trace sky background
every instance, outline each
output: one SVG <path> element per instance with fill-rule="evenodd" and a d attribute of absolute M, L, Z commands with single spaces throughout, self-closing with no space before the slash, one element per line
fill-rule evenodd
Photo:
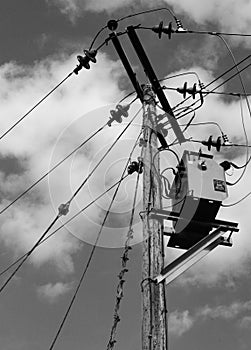
<path fill-rule="evenodd" d="M 249 1 L 217 0 L 203 2 L 199 0 L 132 1 L 104 0 L 9 0 L 0 2 L 0 135 L 75 68 L 78 62 L 76 57 L 88 48 L 96 32 L 111 19 L 154 8 L 167 6 L 173 11 L 187 29 L 247 33 L 251 33 L 251 5 Z M 91 69 L 72 76 L 52 95 L 21 123 L 1 140 L 0 155 L 0 209 L 4 208 L 23 191 L 108 120 L 110 111 L 132 88 L 112 45 L 108 44 L 97 54 L 97 64 L 91 64 Z M 201 262 L 167 286 L 167 299 L 169 315 L 169 346 L 171 350 L 185 349 L 250 350 L 251 340 L 250 330 L 251 322 L 250 276 L 251 254 L 249 213 L 251 205 L 251 196 L 238 205 L 220 210 L 218 218 L 239 222 L 240 232 L 233 235 L 233 248 L 219 247 Z M 39 247 L 0 296 L 0 337 L 2 350 L 19 350 L 48 349 L 61 321 L 88 257 L 112 194 L 107 195 L 76 220 Z M 112 323 L 116 289 L 121 263 L 122 247 L 126 232 L 136 175 L 132 175 L 120 191 L 81 289 L 55 349 L 84 349 L 93 350 L 106 348 Z M 0 226 L 0 272 L 21 255 L 27 252 L 56 215 L 59 204 L 65 203 L 125 126 L 125 123 L 108 127 L 30 192 L 1 215 Z M 203 83 L 208 83 L 234 64 L 226 46 L 219 37 L 190 34 L 173 35 L 171 41 L 163 35 L 161 40 L 151 31 L 140 31 L 140 37 L 159 78 L 183 72 L 196 72 Z M 135 235 L 126 277 L 125 293 L 121 308 L 116 348 L 122 350 L 141 349 L 141 224 L 137 214 L 134 229 Z M 133 143 L 140 129 L 141 114 L 71 205 L 70 212 L 64 221 L 119 179 Z M 196 111 L 195 122 L 217 122 L 233 143 L 245 144 L 241 113 L 242 106 L 247 134 L 251 131 L 250 116 L 245 102 L 233 97 L 210 95 L 205 100 L 203 107 Z M 119 31 L 132 23 L 151 27 L 163 20 L 165 25 L 173 20 L 167 10 L 153 13 L 120 22 Z M 250 53 L 251 38 L 224 37 L 238 62 Z M 237 185 L 229 188 L 229 196 L 225 204 L 236 202 L 251 190 L 250 181 L 251 172 L 248 167 L 245 175 Z M 245 162 L 245 148 L 230 148 L 214 154 L 217 161 L 228 159 L 240 165 Z M 207 139 L 209 135 L 220 136 L 219 129 L 214 125 L 190 127 L 186 136 L 196 139 Z M 142 84 L 146 79 L 127 38 L 120 39 Z M 165 86 L 181 88 L 186 80 L 189 86 L 198 81 L 194 73 L 166 81 Z M 240 81 L 237 76 L 218 91 L 242 92 Z M 242 74 L 247 92 L 251 92 L 251 72 L 249 67 Z M 161 167 L 175 166 L 175 160 L 165 154 L 161 159 Z M 170 90 L 168 98 L 172 106 L 181 101 L 182 96 Z M 174 147 L 180 157 L 185 147 L 198 151 L 198 144 Z M 166 261 L 170 261 L 180 252 L 166 249 Z M 103 42 L 110 33 L 104 30 L 94 47 Z M 140 106 L 138 102 L 130 108 L 130 118 L 139 110 Z M 241 173 L 235 170 L 228 180 L 234 182 Z M 138 211 L 141 203 L 139 195 L 137 201 Z M 173 136 L 170 131 L 168 139 L 171 143 Z M 1 277 L 2 284 L 6 279 L 6 274 Z M 134 159 L 141 151 L 137 148 Z M 181 122 L 188 122 L 189 116 Z"/>

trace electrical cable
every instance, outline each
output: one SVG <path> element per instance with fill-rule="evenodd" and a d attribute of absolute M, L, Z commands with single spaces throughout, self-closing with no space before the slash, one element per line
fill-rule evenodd
<path fill-rule="evenodd" d="M 240 65 L 244 62 L 251 57 L 251 54 L 249 54 L 235 65 L 229 68 L 218 76 L 219 77 L 214 78 L 211 82 L 205 85 L 202 90 L 208 87 L 214 83 L 235 68 L 237 64 L 238 66 Z M 182 104 L 188 100 L 192 98 L 192 96 L 190 96 L 188 97 L 179 103 L 175 106 L 173 107 L 173 111 L 174 110 Z M 244 69 L 248 68 L 251 64 L 248 64 Z M 228 81 L 230 79 L 227 79 L 224 83 Z M 235 73 L 235 75 L 233 77 L 237 75 Z M 215 91 L 216 89 L 212 90 Z M 242 68 L 241 72 L 243 70 Z M 230 80 L 232 78 L 231 76 Z"/>
<path fill-rule="evenodd" d="M 83 212 L 87 209 L 98 200 L 101 198 L 112 189 L 121 181 L 119 180 L 114 184 L 108 188 L 108 189 L 98 196 L 88 204 L 80 210 L 65 222 L 56 229 L 46 237 L 40 242 L 39 242 L 38 246 L 45 242 L 46 241 L 61 229 L 71 222 Z M 29 252 L 27 252 L 5 268 L 5 269 L 0 272 L 0 277 L 8 271 L 21 260 L 27 256 Z M 127 176 L 123 177 L 126 178 Z"/>
<path fill-rule="evenodd" d="M 40 237 L 29 251 L 25 256 L 18 266 L 16 268 L 11 274 L 0 288 L 0 294 L 16 274 L 28 258 L 38 246 L 44 238 L 48 232 L 57 221 L 59 219 L 60 215 L 58 214 L 51 223 L 48 227 Z M 13 267 L 13 264 L 12 265 Z"/>
<path fill-rule="evenodd" d="M 52 350 L 61 332 L 69 314 L 76 298 L 85 276 L 89 267 L 95 251 L 99 240 L 102 233 L 103 229 L 111 208 L 117 195 L 121 183 L 123 179 L 129 175 L 128 173 L 125 177 L 125 173 L 126 171 L 132 155 L 142 131 L 141 131 L 136 141 L 130 154 L 129 158 L 123 171 L 119 182 L 111 200 L 108 209 L 104 218 L 101 226 L 94 243 L 92 248 L 88 259 L 80 279 L 76 289 L 71 300 L 62 320 L 60 324 L 57 332 L 50 346 L 49 350 Z"/>
<path fill-rule="evenodd" d="M 250 162 L 251 158 L 251 157 L 249 158 L 248 142 L 248 138 L 245 126 L 244 120 L 244 116 L 242 103 L 241 96 L 240 98 L 240 104 L 241 118 L 244 132 L 246 143 L 246 160 L 244 166 L 242 166 L 240 167 L 244 169 L 243 170 L 241 174 L 237 180 L 232 183 L 228 182 L 227 181 L 227 185 L 233 186 L 240 182 L 240 181 L 243 177 L 246 171 L 248 163 Z"/>
<path fill-rule="evenodd" d="M 234 206 L 238 204 L 244 200 L 251 195 L 251 192 L 248 193 L 248 194 L 243 197 L 239 200 L 233 203 L 229 204 L 221 204 L 222 207 L 230 207 Z"/>
<path fill-rule="evenodd" d="M 205 34 L 217 36 L 221 35 L 226 36 L 232 36 L 247 37 L 251 37 L 251 34 L 239 33 L 229 33 L 223 32 L 205 31 L 199 31 L 189 30 L 185 30 L 183 31 L 175 31 L 174 33 L 182 34 L 181 33 L 187 34 L 185 33 L 192 34 Z"/>
<path fill-rule="evenodd" d="M 94 137 L 100 132 L 102 131 L 107 124 L 107 123 L 100 128 L 92 134 L 89 138 L 84 141 L 79 145 L 72 151 L 70 153 L 57 163 L 47 172 L 43 175 L 36 181 L 30 186 L 25 190 L 10 203 L 7 206 L 0 210 L 0 215 L 3 213 L 10 207 L 25 195 L 39 183 L 46 177 L 51 173 L 64 162 L 75 153 L 80 149 L 89 141 Z"/>
<path fill-rule="evenodd" d="M 200 82 L 200 79 L 198 73 L 194 71 L 188 71 L 190 72 L 185 72 L 177 74 L 170 76 L 169 76 L 165 78 L 158 79 L 159 83 L 160 82 L 170 79 L 186 75 L 195 75 L 197 78 L 198 82 Z"/>
<path fill-rule="evenodd" d="M 0 136 L 0 140 L 2 139 L 12 130 L 23 120 L 34 110 L 48 97 L 59 87 L 74 73 L 72 72 L 71 72 L 59 83 L 51 90 L 41 99 L 27 112 L 20 118 L 10 127 L 2 134 Z"/>
<path fill-rule="evenodd" d="M 250 104 L 247 97 L 247 93 L 246 90 L 245 85 L 238 67 L 237 62 L 233 53 L 230 47 L 224 38 L 219 34 L 216 35 L 222 40 L 226 47 L 232 59 L 238 73 L 239 78 L 244 94 L 244 95 L 249 112 L 250 117 L 251 119 L 251 109 Z"/>
<path fill-rule="evenodd" d="M 209 92 L 206 92 L 204 98 L 208 96 L 212 91 L 214 91 L 219 88 L 240 73 L 237 72 L 231 76 L 214 88 Z M 185 108 L 189 109 L 190 108 L 202 100 L 198 99 Z M 174 108 L 174 111 L 176 107 L 179 106 L 192 97 L 190 96 L 184 100 L 176 105 Z M 246 69 L 251 66 L 251 63 L 250 63 L 238 71 L 240 72 L 244 71 Z M 178 119 L 183 118 L 187 113 L 186 114 L 180 115 L 176 118 Z M 213 81 L 206 85 L 205 88 L 213 83 L 215 81 Z"/>
<path fill-rule="evenodd" d="M 75 191 L 67 203 L 68 204 L 70 204 L 72 201 L 83 187 L 100 164 L 112 149 L 123 135 L 130 126 L 132 123 L 136 118 L 142 109 L 142 106 L 123 130 L 118 136 L 112 144 L 101 158 L 100 160 L 88 175 L 85 179 Z"/>
<path fill-rule="evenodd" d="M 132 14 L 122 17 L 117 20 L 117 22 L 119 22 L 126 19 L 137 16 L 143 14 L 151 13 L 159 11 L 163 11 L 165 10 L 169 12 L 175 20 L 177 20 L 176 16 L 174 14 L 169 8 L 165 7 L 160 7 L 162 8 L 158 8 L 144 11 Z"/>
<path fill-rule="evenodd" d="M 142 107 L 139 110 L 116 139 L 108 150 L 93 169 L 88 175 L 86 178 L 77 189 L 71 197 L 66 203 L 59 206 L 59 212 L 55 218 L 49 226 L 34 245 L 28 253 L 27 255 L 20 263 L 14 271 L 6 281 L 0 289 L 0 294 L 3 290 L 15 275 L 24 263 L 33 252 L 38 246 L 39 244 L 44 238 L 48 232 L 57 221 L 62 215 L 66 215 L 68 213 L 70 204 L 73 199 L 74 199 L 81 189 L 97 168 L 120 138 L 128 128 L 139 113 L 141 111 Z M 60 207 L 63 206 L 63 208 Z"/>

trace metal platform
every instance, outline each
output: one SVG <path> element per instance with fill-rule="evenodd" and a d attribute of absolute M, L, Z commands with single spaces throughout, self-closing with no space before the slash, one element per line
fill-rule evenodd
<path fill-rule="evenodd" d="M 156 283 L 161 283 L 164 279 L 167 285 L 205 256 L 219 245 L 232 246 L 231 236 L 233 232 L 239 232 L 238 223 L 219 220 L 215 220 L 211 222 L 191 222 L 194 220 L 190 220 L 180 217 L 177 213 L 163 210 L 152 210 L 149 215 L 151 219 L 156 219 L 162 221 L 162 225 L 164 220 L 170 220 L 174 221 L 181 220 L 187 221 L 191 224 L 201 225 L 203 231 L 204 226 L 208 229 L 204 232 L 212 231 L 199 240 L 184 253 L 164 268 L 159 275 L 154 278 Z M 172 229 L 163 233 L 166 235 L 171 237 L 177 236 L 179 240 L 183 233 L 176 233 Z M 227 238 L 222 235 L 229 231 L 229 234 Z"/>

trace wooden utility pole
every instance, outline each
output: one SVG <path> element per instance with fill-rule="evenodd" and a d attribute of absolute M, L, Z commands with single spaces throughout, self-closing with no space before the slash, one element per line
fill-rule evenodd
<path fill-rule="evenodd" d="M 144 134 L 145 146 L 143 152 L 143 161 L 144 165 L 143 180 L 143 207 L 145 212 L 143 216 L 143 251 L 142 274 L 143 279 L 142 286 L 143 297 L 142 304 L 143 309 L 142 332 L 142 350 L 167 350 L 167 325 L 166 310 L 165 287 L 164 283 L 154 284 L 151 279 L 159 274 L 163 267 L 164 259 L 164 252 L 162 228 L 158 220 L 154 219 L 149 219 L 148 213 L 152 208 L 161 209 L 161 198 L 159 178 L 157 172 L 159 172 L 159 158 L 157 146 L 156 121 L 156 110 L 154 94 L 150 86 L 145 86 L 144 91 L 144 100 L 143 104 L 144 108 L 143 119 Z"/>

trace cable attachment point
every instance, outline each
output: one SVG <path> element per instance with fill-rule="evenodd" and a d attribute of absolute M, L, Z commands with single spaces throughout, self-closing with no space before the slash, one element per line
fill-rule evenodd
<path fill-rule="evenodd" d="M 183 25 L 181 21 L 181 20 L 176 17 L 175 18 L 174 16 L 177 27 L 177 31 L 180 32 L 187 32 L 187 29 L 184 29 Z"/>
<path fill-rule="evenodd" d="M 70 205 L 70 202 L 66 202 L 68 203 L 62 204 L 58 207 L 58 215 L 59 217 L 63 215 L 64 215 L 64 216 L 68 214 Z"/>
<path fill-rule="evenodd" d="M 222 145 L 221 141 L 221 137 L 219 136 L 216 141 L 213 141 L 213 137 L 212 135 L 210 136 L 209 137 L 207 141 L 202 141 L 201 143 L 206 146 L 207 146 L 209 151 L 211 150 L 211 147 L 215 147 L 218 152 L 220 151 Z"/>
<path fill-rule="evenodd" d="M 230 145 L 231 143 L 229 140 L 228 135 L 223 133 L 222 131 L 222 135 L 223 145 Z"/>
<path fill-rule="evenodd" d="M 127 171 L 129 175 L 133 174 L 134 172 L 138 172 L 140 175 L 143 171 L 143 161 L 142 157 L 138 157 L 138 162 L 136 161 L 131 162 L 131 163 L 128 167 Z"/>
<path fill-rule="evenodd" d="M 176 89 L 179 93 L 183 94 L 183 98 L 185 99 L 187 93 L 192 95 L 193 99 L 195 99 L 196 92 L 197 93 L 199 93 L 199 91 L 197 91 L 197 85 L 195 82 L 192 88 L 188 88 L 187 86 L 187 82 L 185 82 L 182 88 L 178 88 Z"/>
<path fill-rule="evenodd" d="M 158 123 L 165 118 L 166 118 L 166 114 L 160 114 L 156 116 L 156 119 L 157 123 Z"/>
<path fill-rule="evenodd" d="M 96 63 L 97 62 L 96 58 L 97 52 L 96 50 L 84 50 L 84 52 L 85 56 L 78 55 L 77 58 L 79 62 L 79 64 L 73 71 L 77 76 L 78 74 L 78 73 L 83 67 L 88 70 L 90 69 L 90 62 Z"/>
<path fill-rule="evenodd" d="M 173 34 L 174 32 L 174 31 L 172 27 L 172 22 L 170 22 L 168 26 L 164 26 L 163 23 L 163 21 L 162 20 L 159 24 L 159 25 L 154 26 L 151 30 L 158 34 L 159 39 L 161 39 L 162 33 L 167 34 L 169 39 L 171 39 L 172 32 Z"/>
<path fill-rule="evenodd" d="M 123 105 L 118 104 L 116 107 L 116 110 L 112 110 L 110 111 L 111 117 L 107 123 L 108 126 L 110 127 L 113 121 L 120 123 L 122 122 L 122 117 L 128 118 L 128 111 L 130 107 L 130 104 L 122 106 Z"/>
<path fill-rule="evenodd" d="M 112 19 L 108 21 L 107 24 L 107 28 L 112 31 L 115 31 L 118 27 L 118 21 L 114 19 Z"/>
<path fill-rule="evenodd" d="M 144 138 L 140 138 L 139 143 L 139 147 L 146 147 L 147 145 L 147 140 L 143 139 Z"/>

